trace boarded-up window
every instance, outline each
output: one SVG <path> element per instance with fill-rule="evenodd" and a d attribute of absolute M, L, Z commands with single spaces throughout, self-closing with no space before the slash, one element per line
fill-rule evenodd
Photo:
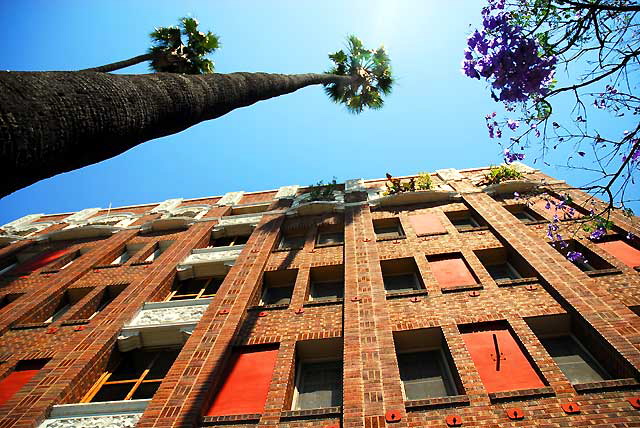
<path fill-rule="evenodd" d="M 239 349 L 233 352 L 226 376 L 220 388 L 206 414 L 208 416 L 215 416 L 239 414 L 251 414 L 263 412 L 278 352 L 277 345 L 267 347 Z"/>
<path fill-rule="evenodd" d="M 508 329 L 497 329 L 495 330 L 474 331 L 463 334 L 464 342 L 471 356 L 475 366 L 488 393 L 545 387 L 543 382 Z"/>
<path fill-rule="evenodd" d="M 39 372 L 49 360 L 45 359 L 40 359 L 38 360 L 27 360 L 19 361 L 13 372 L 0 381 L 0 407 L 5 403 Z"/>
<path fill-rule="evenodd" d="M 640 265 L 640 250 L 637 249 L 629 245 L 625 242 L 621 240 L 617 240 L 613 241 L 596 243 L 597 245 L 629 267 L 633 268 Z"/>
<path fill-rule="evenodd" d="M 460 286 L 471 285 L 477 284 L 477 280 L 472 273 L 461 255 L 451 254 L 451 255 L 432 257 L 428 258 L 430 269 L 443 290 Z"/>
<path fill-rule="evenodd" d="M 409 216 L 410 222 L 417 236 L 440 234 L 448 233 L 437 215 L 433 214 L 420 214 L 416 215 Z"/>

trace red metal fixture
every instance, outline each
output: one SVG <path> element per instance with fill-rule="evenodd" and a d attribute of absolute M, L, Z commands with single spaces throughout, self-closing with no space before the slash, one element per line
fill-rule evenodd
<path fill-rule="evenodd" d="M 392 423 L 401 421 L 401 414 L 399 410 L 388 410 L 385 415 L 385 419 L 387 423 Z"/>
<path fill-rule="evenodd" d="M 538 288 L 534 285 L 530 284 L 525 286 L 525 289 L 529 291 L 533 291 L 537 289 Z"/>
<path fill-rule="evenodd" d="M 445 420 L 448 427 L 457 427 L 462 426 L 462 419 L 460 416 L 456 415 L 448 415 Z"/>
<path fill-rule="evenodd" d="M 480 292 L 476 290 L 472 290 L 474 291 L 470 291 L 469 294 L 470 297 L 478 297 L 480 294 Z"/>
<path fill-rule="evenodd" d="M 570 403 L 565 403 L 561 404 L 562 409 L 568 414 L 575 414 L 580 413 L 580 407 L 577 403 L 573 402 L 568 402 Z"/>
<path fill-rule="evenodd" d="M 219 315 L 224 315 L 229 313 L 229 310 L 227 309 L 223 309 L 219 311 L 218 312 Z"/>
<path fill-rule="evenodd" d="M 258 316 L 261 317 L 265 317 L 269 314 L 267 313 L 268 312 L 262 311 L 258 313 Z"/>
<path fill-rule="evenodd" d="M 45 332 L 47 334 L 55 334 L 58 330 L 58 328 L 56 327 L 52 327 L 48 328 Z"/>
<path fill-rule="evenodd" d="M 631 397 L 626 400 L 636 409 L 640 409 L 640 396 L 635 396 L 637 397 Z"/>
<path fill-rule="evenodd" d="M 304 309 L 303 308 L 299 308 L 295 310 L 295 314 L 296 314 L 300 315 L 304 313 Z"/>
<path fill-rule="evenodd" d="M 524 412 L 519 408 L 511 408 L 506 410 L 507 415 L 510 420 L 520 420 L 524 418 Z"/>
<path fill-rule="evenodd" d="M 79 325 L 74 327 L 74 331 L 81 331 L 85 329 L 87 327 L 83 325 Z"/>
<path fill-rule="evenodd" d="M 361 298 L 357 296 L 355 296 L 351 298 L 352 303 L 353 302 L 356 302 L 361 301 Z"/>
<path fill-rule="evenodd" d="M 420 297 L 415 296 L 411 298 L 410 299 L 411 302 L 416 303 L 421 301 Z"/>

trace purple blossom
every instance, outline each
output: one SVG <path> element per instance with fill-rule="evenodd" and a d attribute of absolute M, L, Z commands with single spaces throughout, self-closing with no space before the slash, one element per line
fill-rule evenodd
<path fill-rule="evenodd" d="M 483 26 L 482 31 L 476 30 L 467 40 L 468 49 L 465 53 L 462 70 L 469 78 L 483 78 L 489 81 L 494 89 L 499 90 L 499 95 L 494 95 L 496 100 L 507 102 L 522 102 L 533 96 L 546 94 L 553 77 L 557 60 L 555 56 L 544 57 L 540 53 L 537 38 L 526 36 L 520 26 L 512 24 L 510 13 L 504 11 L 504 0 L 489 0 L 488 7 L 482 8 Z"/>
<path fill-rule="evenodd" d="M 635 236 L 633 233 L 629 232 L 628 232 L 626 236 L 627 241 L 628 240 L 632 240 Z"/>
<path fill-rule="evenodd" d="M 601 227 L 598 228 L 590 234 L 590 239 L 596 241 L 594 240 L 598 240 L 603 237 L 607 233 L 605 229 Z"/>
<path fill-rule="evenodd" d="M 514 197 L 515 200 L 519 200 L 520 196 L 521 195 L 517 192 L 515 192 L 513 193 Z"/>
<path fill-rule="evenodd" d="M 510 119 L 508 119 L 507 124 L 508 127 L 512 130 L 514 130 L 518 128 L 520 124 L 520 122 L 516 120 Z"/>
<path fill-rule="evenodd" d="M 504 157 L 505 163 L 509 164 L 515 161 L 519 161 L 524 159 L 525 155 L 521 153 L 511 153 L 510 149 L 505 149 L 503 153 Z"/>
<path fill-rule="evenodd" d="M 545 205 L 545 209 L 550 210 L 551 206 L 551 203 L 548 199 Z"/>
<path fill-rule="evenodd" d="M 574 263 L 586 263 L 586 260 L 584 256 L 581 252 L 573 251 L 569 251 L 566 256 L 566 258 Z"/>

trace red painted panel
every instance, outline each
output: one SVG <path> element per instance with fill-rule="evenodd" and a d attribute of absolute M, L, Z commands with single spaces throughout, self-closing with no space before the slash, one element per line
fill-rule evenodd
<path fill-rule="evenodd" d="M 29 361 L 22 362 L 25 367 L 20 368 L 20 362 L 16 369 L 6 377 L 0 381 L 0 407 L 7 401 L 38 373 L 39 370 L 46 364 L 47 360 L 34 360 L 33 362 Z"/>
<path fill-rule="evenodd" d="M 508 391 L 544 387 L 544 383 L 537 374 L 508 330 L 492 330 L 462 334 L 465 344 L 470 353 L 475 366 L 488 393 L 503 391 Z M 499 366 L 496 360 L 496 352 L 493 337 L 495 333 L 498 342 L 499 350 L 502 355 Z"/>
<path fill-rule="evenodd" d="M 457 256 L 453 256 L 450 258 L 428 261 L 433 274 L 440 285 L 442 289 L 464 285 L 473 285 L 477 283 L 475 278 L 468 268 L 462 257 Z"/>
<path fill-rule="evenodd" d="M 67 249 L 52 251 L 37 255 L 24 263 L 18 267 L 16 273 L 29 273 L 46 265 L 62 257 L 68 253 Z"/>
<path fill-rule="evenodd" d="M 596 244 L 629 267 L 633 268 L 640 265 L 640 250 L 637 249 L 629 245 L 624 241 L 616 240 L 618 241 L 602 242 Z"/>
<path fill-rule="evenodd" d="M 438 216 L 434 214 L 421 214 L 419 215 L 415 215 L 409 216 L 410 221 L 412 226 L 417 236 L 431 234 L 446 233 L 446 230 L 444 226 L 441 222 Z"/>
<path fill-rule="evenodd" d="M 262 413 L 263 411 L 278 352 L 277 348 L 269 347 L 258 350 L 254 349 L 235 351 L 232 356 L 227 376 L 206 414 L 208 416 Z"/>

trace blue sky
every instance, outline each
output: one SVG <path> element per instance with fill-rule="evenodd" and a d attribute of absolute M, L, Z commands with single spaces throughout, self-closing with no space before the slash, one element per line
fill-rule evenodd
<path fill-rule="evenodd" d="M 384 109 L 353 116 L 327 99 L 320 87 L 312 87 L 233 112 L 221 118 L 194 126 L 178 134 L 145 143 L 115 158 L 42 181 L 0 200 L 0 225 L 29 213 L 52 213 L 74 211 L 89 207 L 105 207 L 154 202 L 176 197 L 190 198 L 217 195 L 236 190 L 257 191 L 292 184 L 309 185 L 319 180 L 382 177 L 386 172 L 402 175 L 445 168 L 465 168 L 500 163 L 500 148 L 487 135 L 483 115 L 500 107 L 489 98 L 485 83 L 463 77 L 459 70 L 469 26 L 478 24 L 481 2 L 466 0 L 451 2 L 423 1 L 333 1 L 315 2 L 260 0 L 177 1 L 173 0 L 49 1 L 26 0 L 18 2 L 4 1 L 0 6 L 0 35 L 6 42 L 0 60 L 0 68 L 12 70 L 73 70 L 95 66 L 144 53 L 149 44 L 148 33 L 156 26 L 176 25 L 178 17 L 190 15 L 199 19 L 201 28 L 219 34 L 223 48 L 213 55 L 217 72 L 254 71 L 285 73 L 322 72 L 328 68 L 327 54 L 343 47 L 346 34 L 357 34 L 369 48 L 384 44 L 390 53 L 397 84 Z M 587 178 L 573 171 L 543 166 L 545 172 L 580 186 Z M 146 65 L 129 68 L 125 73 L 146 73 Z M 620 133 L 618 127 L 610 129 L 605 118 L 600 124 L 606 131 Z M 552 159 L 563 164 L 564 152 Z"/>

